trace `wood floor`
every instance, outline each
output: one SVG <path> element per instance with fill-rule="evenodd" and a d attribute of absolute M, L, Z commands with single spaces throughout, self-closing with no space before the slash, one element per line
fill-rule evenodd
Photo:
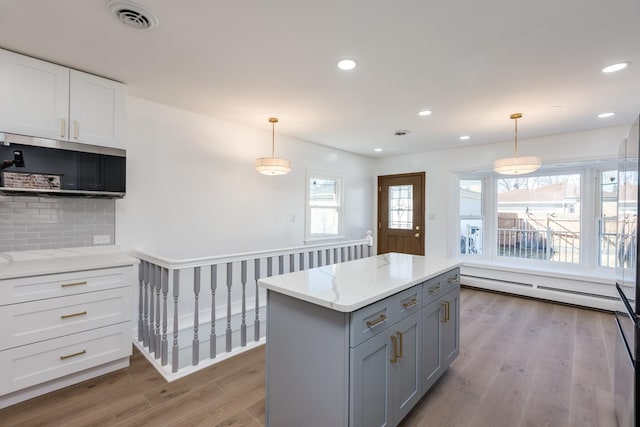
<path fill-rule="evenodd" d="M 402 423 L 401 427 L 464 426 L 477 427 L 556 426 L 603 427 L 614 426 L 612 395 L 613 352 L 615 332 L 613 315 L 604 313 L 464 288 L 461 295 L 461 353 L 447 372 Z M 264 346 L 172 383 L 166 383 L 136 350 L 129 368 L 88 381 L 0 410 L 0 426 L 262 426 L 264 422 Z"/>

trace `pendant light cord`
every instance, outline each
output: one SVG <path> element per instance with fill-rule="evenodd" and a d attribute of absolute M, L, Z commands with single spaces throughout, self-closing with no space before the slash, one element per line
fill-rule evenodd
<path fill-rule="evenodd" d="M 518 120 L 516 117 L 515 122 L 515 156 L 517 159 L 518 155 L 518 128 L 517 124 Z"/>

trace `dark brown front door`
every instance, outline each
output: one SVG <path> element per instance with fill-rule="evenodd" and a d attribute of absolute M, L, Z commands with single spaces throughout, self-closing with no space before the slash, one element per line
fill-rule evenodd
<path fill-rule="evenodd" d="M 397 252 L 418 255 L 424 255 L 424 220 L 425 205 L 424 198 L 425 172 L 408 174 L 381 176 L 378 177 L 378 186 L 379 190 L 378 201 L 378 241 L 377 254 L 392 252 Z"/>

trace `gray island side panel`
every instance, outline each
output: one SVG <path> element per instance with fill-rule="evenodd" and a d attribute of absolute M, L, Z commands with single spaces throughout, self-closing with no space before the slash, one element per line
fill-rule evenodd
<path fill-rule="evenodd" d="M 271 427 L 336 427 L 348 425 L 349 389 L 349 313 L 340 312 L 268 290 L 267 299 L 266 378 L 266 426 Z"/>

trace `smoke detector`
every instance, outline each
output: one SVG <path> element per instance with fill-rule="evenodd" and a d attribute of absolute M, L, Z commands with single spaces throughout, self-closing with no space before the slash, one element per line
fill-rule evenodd
<path fill-rule="evenodd" d="M 153 15 L 153 13 L 143 6 L 135 2 L 128 0 L 111 0 L 107 2 L 107 8 L 112 15 L 116 17 L 119 21 L 128 26 L 136 29 L 145 30 L 149 30 L 159 26 L 159 19 Z"/>

